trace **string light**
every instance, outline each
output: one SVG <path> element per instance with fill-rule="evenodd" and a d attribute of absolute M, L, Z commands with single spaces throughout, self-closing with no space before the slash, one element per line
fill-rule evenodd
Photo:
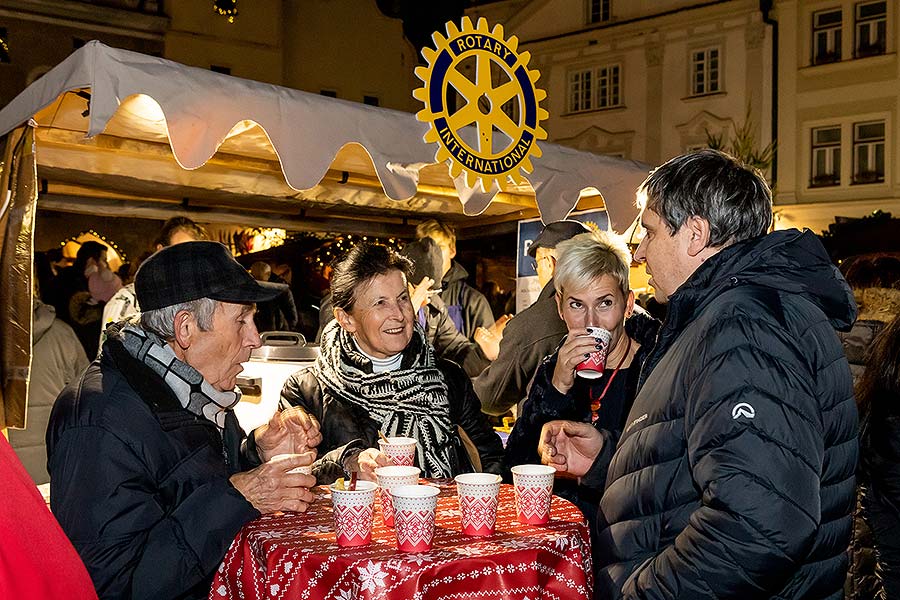
<path fill-rule="evenodd" d="M 213 11 L 218 14 L 227 18 L 229 23 L 234 23 L 234 18 L 238 15 L 237 0 L 213 0 Z"/>
<path fill-rule="evenodd" d="M 60 242 L 60 247 L 64 247 L 68 242 L 72 242 L 80 244 L 79 238 L 86 235 L 90 235 L 100 240 L 115 251 L 123 263 L 127 261 L 127 256 L 125 252 L 119 248 L 116 242 L 111 241 L 105 236 L 90 228 L 89 230 L 83 231 L 76 235 Z"/>

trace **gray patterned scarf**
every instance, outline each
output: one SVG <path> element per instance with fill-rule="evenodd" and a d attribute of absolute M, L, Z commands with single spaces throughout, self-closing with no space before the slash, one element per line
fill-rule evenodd
<path fill-rule="evenodd" d="M 453 443 L 454 428 L 450 420 L 450 407 L 447 387 L 442 373 L 436 368 L 433 348 L 427 343 L 423 329 L 416 323 L 412 339 L 403 353 L 403 359 L 398 369 L 373 374 L 370 360 L 357 349 L 350 334 L 333 321 L 323 331 L 320 355 L 312 369 L 323 391 L 342 401 L 365 410 L 371 418 L 380 424 L 380 430 L 388 436 L 402 436 L 416 439 L 418 463 L 425 477 L 451 477 L 459 470 L 458 460 Z"/>
<path fill-rule="evenodd" d="M 241 399 L 241 393 L 239 389 L 228 391 L 218 391 L 209 384 L 197 370 L 176 357 L 171 347 L 155 334 L 127 321 L 112 323 L 107 327 L 108 338 L 119 340 L 131 356 L 145 365 L 162 378 L 172 391 L 185 409 L 216 424 L 220 430 L 224 428 L 226 411 L 233 408 Z"/>

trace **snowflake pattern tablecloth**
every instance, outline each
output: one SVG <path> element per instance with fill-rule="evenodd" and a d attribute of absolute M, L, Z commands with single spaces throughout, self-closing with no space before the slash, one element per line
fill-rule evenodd
<path fill-rule="evenodd" d="M 429 600 L 571 599 L 591 597 L 593 583 L 589 531 L 585 518 L 573 504 L 554 495 L 548 525 L 524 525 L 517 522 L 513 486 L 502 485 L 495 533 L 489 537 L 473 537 L 462 534 L 454 482 L 445 480 L 429 482 L 441 489 L 436 514 L 435 536 L 431 552 L 411 554 L 398 551 L 394 530 L 384 526 L 377 503 L 371 545 L 344 549 L 335 543 L 330 495 L 326 487 L 316 488 L 317 499 L 307 513 L 289 513 L 278 516 L 263 516 L 247 524 L 234 540 L 217 572 L 209 596 L 210 600 L 238 599 L 259 600 L 377 600 L 400 599 Z"/>

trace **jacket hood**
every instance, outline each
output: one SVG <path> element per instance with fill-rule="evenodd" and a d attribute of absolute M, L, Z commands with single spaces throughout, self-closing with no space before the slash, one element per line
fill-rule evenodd
<path fill-rule="evenodd" d="M 33 344 L 36 344 L 51 327 L 56 316 L 55 308 L 51 306 L 44 304 L 39 300 L 35 299 L 34 302 L 32 331 Z"/>
<path fill-rule="evenodd" d="M 469 275 L 465 268 L 460 265 L 457 261 L 453 260 L 450 268 L 443 278 L 442 284 L 444 287 L 456 281 L 467 279 Z"/>
<path fill-rule="evenodd" d="M 857 318 L 857 308 L 851 289 L 829 257 L 819 238 L 810 231 L 792 229 L 775 232 L 735 244 L 724 249 L 704 263 L 672 297 L 679 304 L 686 303 L 692 306 L 702 305 L 728 288 L 749 284 L 771 288 L 778 291 L 803 296 L 821 309 L 836 330 L 847 330 Z"/>

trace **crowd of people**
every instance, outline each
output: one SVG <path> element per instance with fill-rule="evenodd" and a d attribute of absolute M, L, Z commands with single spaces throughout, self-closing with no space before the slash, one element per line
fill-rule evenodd
<path fill-rule="evenodd" d="M 877 309 L 891 293 L 875 294 L 833 265 L 818 238 L 809 231 L 772 231 L 772 194 L 762 175 L 720 151 L 701 150 L 674 158 L 653 171 L 637 191 L 643 237 L 633 256 L 620 238 L 569 220 L 547 224 L 529 248 L 542 288 L 536 303 L 512 318 L 496 314 L 456 261 L 453 229 L 437 221 L 423 222 L 401 252 L 363 241 L 337 260 L 320 316 L 319 357 L 285 382 L 279 408 L 268 423 L 245 435 L 232 410 L 242 397 L 235 380 L 259 341 L 260 318 L 270 326 L 291 326 L 291 306 L 281 299 L 287 288 L 263 265 L 243 268 L 226 248 L 184 222 L 168 233 L 125 285 L 108 276 L 104 253 L 88 246 L 69 274 L 89 306 L 119 304 L 103 330 L 78 330 L 71 300 L 58 304 L 56 316 L 73 322 L 63 335 L 101 346 L 80 354 L 53 380 L 65 385 L 45 422 L 52 512 L 73 547 L 53 529 L 60 559 L 83 584 L 83 563 L 100 598 L 206 598 L 213 575 L 238 529 L 261 514 L 308 510 L 312 487 L 354 473 L 367 480 L 389 460 L 376 443 L 382 434 L 416 439 L 416 462 L 425 477 L 442 478 L 476 470 L 508 476 L 513 465 L 542 462 L 558 470 L 555 492 L 577 504 L 591 523 L 596 598 L 788 598 L 893 597 L 900 585 L 900 549 L 893 534 L 900 525 L 900 417 L 893 397 L 900 392 L 900 322 L 895 311 Z M 637 305 L 628 276 L 633 260 L 644 263 L 664 315 L 658 319 Z M 504 448 L 489 420 L 515 407 L 518 417 Z M 580 377 L 581 364 L 599 350 L 606 358 L 595 379 Z M 297 466 L 312 466 L 312 476 L 290 472 Z M 865 324 L 864 343 L 849 330 Z"/>

